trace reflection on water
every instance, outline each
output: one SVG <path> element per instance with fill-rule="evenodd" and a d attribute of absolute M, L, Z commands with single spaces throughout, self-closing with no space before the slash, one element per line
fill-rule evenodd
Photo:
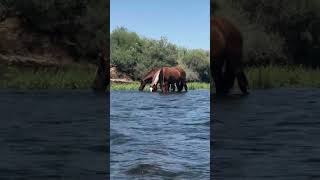
<path fill-rule="evenodd" d="M 261 90 L 253 91 L 250 96 L 243 97 L 237 96 L 216 100 L 216 106 L 212 106 L 215 117 L 211 134 L 213 174 L 214 179 L 302 179 L 320 179 L 320 105 L 320 89 L 275 89 L 273 90 Z"/>
<path fill-rule="evenodd" d="M 201 90 L 197 91 L 190 91 L 187 93 L 177 93 L 166 95 L 155 93 L 131 91 L 112 91 L 111 96 L 111 179 L 171 179 L 175 178 L 180 179 L 209 179 L 209 162 L 210 158 L 209 149 L 209 135 L 210 131 L 209 108 L 210 104 L 209 91 Z"/>
<path fill-rule="evenodd" d="M 107 138 L 105 133 L 107 129 L 106 114 L 106 98 L 94 95 L 89 91 L 38 91 L 16 92 L 0 91 L 0 119 L 1 123 L 0 130 L 0 179 L 30 179 L 34 180 L 53 179 L 66 179 L 70 180 L 89 179 L 103 179 L 107 178 L 108 163 L 107 154 Z"/>

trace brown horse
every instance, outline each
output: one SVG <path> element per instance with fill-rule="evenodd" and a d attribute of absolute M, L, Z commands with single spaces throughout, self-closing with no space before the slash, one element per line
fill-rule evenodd
<path fill-rule="evenodd" d="M 187 89 L 186 80 L 186 73 L 182 68 L 177 66 L 176 69 L 180 71 L 181 80 L 177 85 L 178 91 L 180 92 L 181 90 L 182 92 L 183 86 L 187 92 L 188 87 Z"/>
<path fill-rule="evenodd" d="M 232 87 L 233 89 L 235 78 L 237 78 L 238 84 L 240 89 L 242 93 L 247 94 L 248 82 L 246 77 L 243 71 L 242 57 L 243 49 L 243 41 L 242 36 L 240 32 L 232 23 L 227 20 L 223 18 L 215 17 L 211 17 L 211 44 L 213 48 L 213 53 L 211 53 L 211 57 L 214 61 L 214 63 L 211 63 L 212 75 L 214 79 L 217 94 L 227 94 Z"/>
<path fill-rule="evenodd" d="M 140 81 L 139 91 L 143 91 L 144 87 L 145 89 L 146 84 L 151 83 L 152 83 L 153 80 L 155 75 L 161 68 L 155 68 L 146 73 Z M 158 82 L 154 85 L 156 86 L 152 85 L 153 87 L 152 92 L 157 91 L 157 88 Z M 175 90 L 174 85 L 175 84 L 171 85 L 172 92 L 173 91 Z"/>
<path fill-rule="evenodd" d="M 146 73 L 140 81 L 140 84 L 139 91 L 143 91 L 143 90 L 146 85 L 147 84 L 152 82 L 153 77 L 158 70 L 160 70 L 160 68 L 156 68 L 154 69 L 153 69 Z"/>
<path fill-rule="evenodd" d="M 181 92 L 184 86 L 186 92 L 187 90 L 186 78 L 186 74 L 185 72 L 182 68 L 178 67 L 162 67 L 159 74 L 159 79 L 161 90 L 165 93 L 169 91 L 169 85 L 172 84 L 176 84 L 178 89 L 178 92 Z"/>

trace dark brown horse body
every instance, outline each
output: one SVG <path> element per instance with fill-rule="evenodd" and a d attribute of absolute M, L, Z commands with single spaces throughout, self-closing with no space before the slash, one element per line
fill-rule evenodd
<path fill-rule="evenodd" d="M 169 85 L 172 84 L 176 84 L 178 89 L 178 92 L 181 92 L 183 88 L 184 87 L 187 92 L 186 75 L 185 71 L 182 68 L 178 67 L 164 67 L 160 69 L 159 79 L 160 85 L 162 92 L 166 92 L 165 93 L 169 91 Z"/>
<path fill-rule="evenodd" d="M 217 94 L 227 94 L 232 87 L 233 89 L 235 78 L 237 78 L 238 84 L 243 94 L 247 94 L 248 83 L 247 79 L 243 71 L 242 63 L 243 41 L 242 36 L 240 32 L 232 23 L 225 19 L 216 17 L 211 17 L 211 42 L 213 49 L 213 53 L 211 53 L 211 58 L 215 62 L 211 63 L 212 75 L 214 79 Z"/>
<path fill-rule="evenodd" d="M 161 69 L 162 68 L 157 68 L 153 69 L 146 73 L 140 81 L 140 84 L 139 91 L 143 91 L 144 87 L 145 89 L 146 84 L 148 84 L 152 83 L 152 81 L 157 71 Z M 157 89 L 158 81 L 153 88 L 152 92 L 153 91 L 157 91 Z M 171 88 L 173 92 L 175 90 L 174 85 L 175 84 L 171 84 Z"/>

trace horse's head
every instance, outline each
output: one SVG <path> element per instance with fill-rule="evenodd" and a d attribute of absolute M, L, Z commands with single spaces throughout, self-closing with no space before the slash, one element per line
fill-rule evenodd
<path fill-rule="evenodd" d="M 152 92 L 156 92 L 157 90 L 157 84 L 152 84 L 154 85 L 150 85 L 150 91 Z"/>
<path fill-rule="evenodd" d="M 146 83 L 144 80 L 140 80 L 140 82 L 139 91 L 143 91 L 144 87 L 145 87 Z"/>
<path fill-rule="evenodd" d="M 152 81 L 150 85 L 150 91 L 153 92 L 157 91 L 157 85 L 159 82 L 159 78 L 160 70 L 158 70 L 154 75 L 152 79 Z"/>
<path fill-rule="evenodd" d="M 157 69 L 152 69 L 154 70 L 151 70 L 147 73 L 141 78 L 140 83 L 139 91 L 143 91 L 143 90 L 145 87 L 147 83 L 151 83 L 152 79 L 153 76 L 156 70 Z"/>

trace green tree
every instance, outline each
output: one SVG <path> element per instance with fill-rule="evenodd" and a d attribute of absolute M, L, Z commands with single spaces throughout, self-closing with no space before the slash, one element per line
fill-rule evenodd
<path fill-rule="evenodd" d="M 210 64 L 209 54 L 206 51 L 202 50 L 194 49 L 196 50 L 189 50 L 185 55 L 182 60 L 182 62 L 186 64 L 187 67 L 197 73 L 201 81 L 209 82 L 209 78 Z"/>

